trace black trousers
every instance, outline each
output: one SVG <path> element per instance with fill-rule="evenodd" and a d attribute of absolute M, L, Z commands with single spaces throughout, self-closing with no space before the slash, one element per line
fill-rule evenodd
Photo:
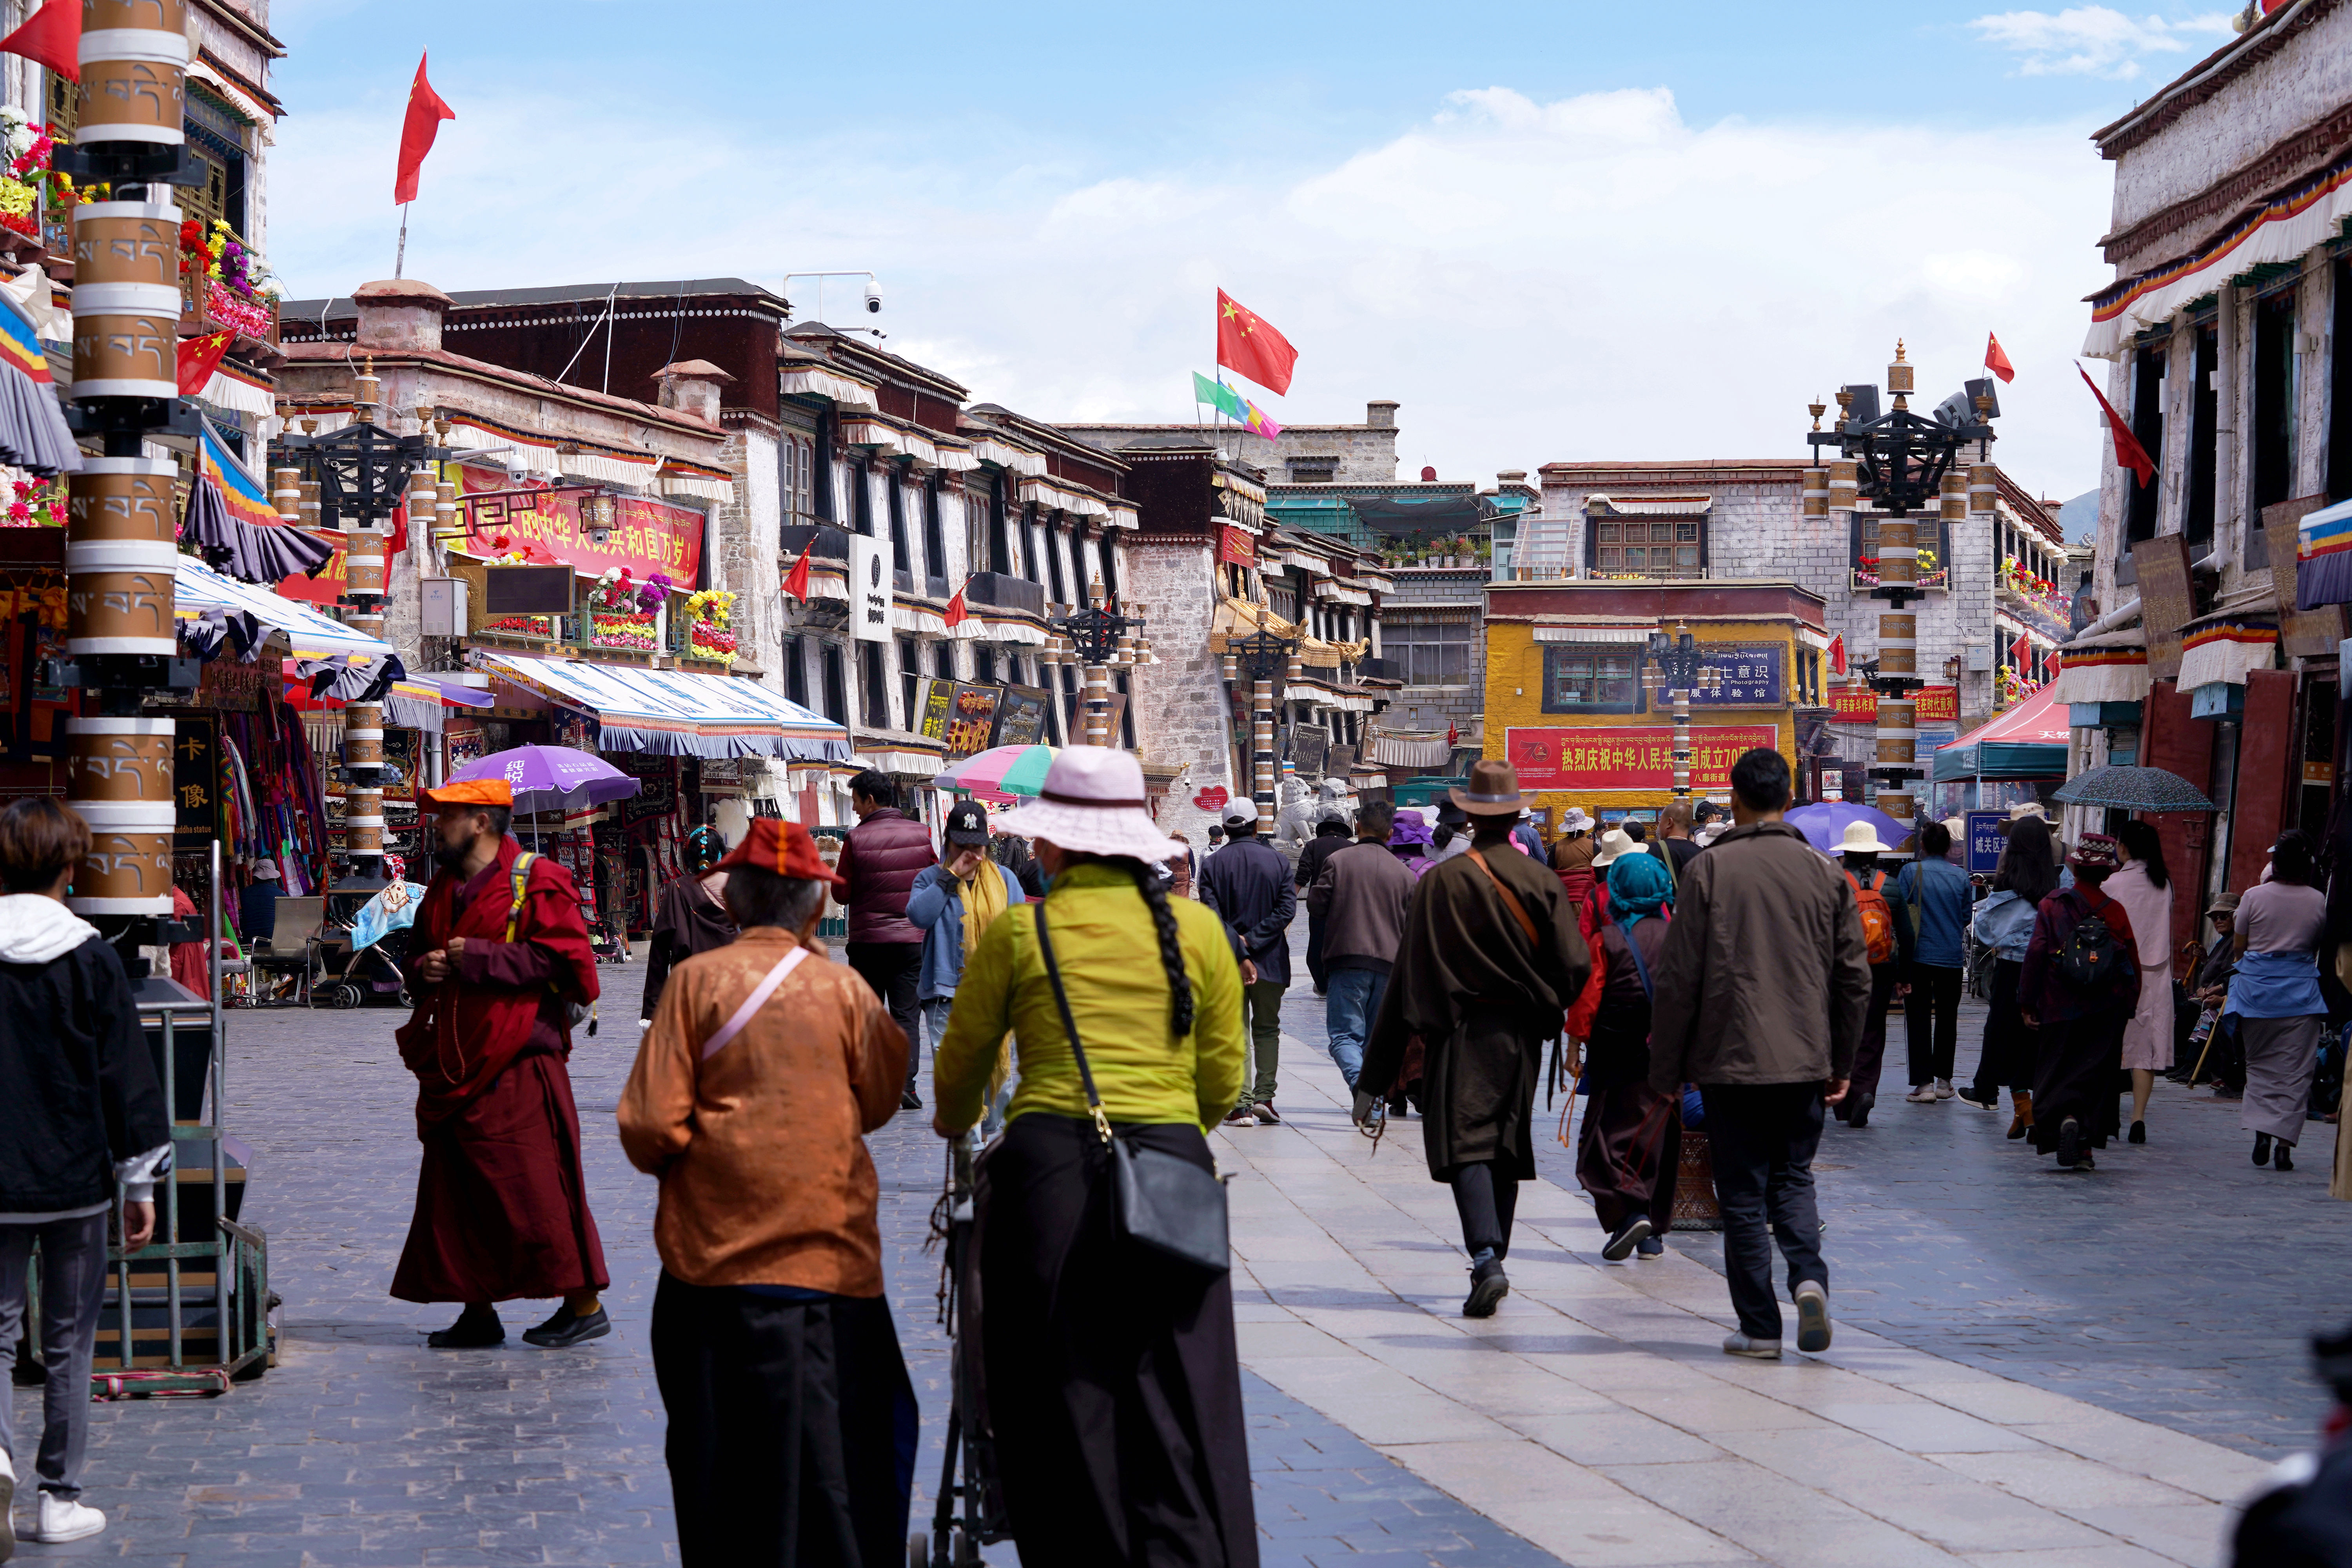
<path fill-rule="evenodd" d="M 1864 1034 L 1852 1066 L 1850 1095 L 1837 1109 L 1840 1121 L 1846 1120 L 1856 1097 L 1866 1093 L 1874 1099 L 1881 1076 L 1893 989 L 1905 967 L 1897 960 L 1892 959 L 1872 968 L 1872 989 Z"/>
<path fill-rule="evenodd" d="M 1978 1068 L 1971 1088 L 1971 1098 L 1987 1104 L 1994 1101 L 2004 1085 L 2013 1091 L 2031 1091 L 2039 1038 L 2038 1031 L 2025 1026 L 2018 1002 L 2022 966 L 2020 961 L 1998 957 L 1993 972 L 1990 1002 Z"/>
<path fill-rule="evenodd" d="M 1326 916 L 1309 911 L 1309 934 L 1306 960 L 1316 994 L 1320 994 L 1327 993 L 1328 983 L 1324 953 Z"/>
<path fill-rule="evenodd" d="M 649 1338 L 657 1384 L 668 1418 L 666 1456 L 672 1482 L 680 1563 L 690 1568 L 887 1568 L 904 1562 L 919 1414 L 886 1300 L 819 1295 L 790 1300 L 755 1293 L 756 1288 L 695 1287 L 664 1272 L 658 1283 Z"/>
<path fill-rule="evenodd" d="M 1491 1248 L 1498 1259 L 1507 1255 L 1519 1178 L 1512 1167 L 1492 1161 L 1460 1165 L 1452 1172 L 1450 1184 L 1463 1229 L 1465 1248 L 1474 1258 L 1480 1251 Z"/>
<path fill-rule="evenodd" d="M 1817 1081 L 1763 1085 L 1701 1085 L 1701 1091 L 1724 1229 L 1727 1285 L 1741 1331 L 1753 1338 L 1779 1340 L 1783 1320 L 1771 1283 L 1771 1251 L 1776 1240 L 1786 1263 L 1790 1289 L 1805 1280 L 1829 1281 L 1820 1245 L 1820 1227 L 1811 1166 L 1825 1122 L 1822 1087 Z"/>
<path fill-rule="evenodd" d="M 923 1040 L 917 994 L 922 944 L 916 943 L 849 942 L 845 948 L 849 965 L 865 980 L 905 1033 L 908 1042 L 907 1089 L 911 1092 L 918 1083 Z"/>
<path fill-rule="evenodd" d="M 1951 1080 L 1955 1066 L 1957 1020 L 1965 974 L 1962 968 L 1915 963 L 1911 971 L 1911 991 L 1906 1002 L 1910 1083 L 1915 1088 L 1936 1079 Z"/>

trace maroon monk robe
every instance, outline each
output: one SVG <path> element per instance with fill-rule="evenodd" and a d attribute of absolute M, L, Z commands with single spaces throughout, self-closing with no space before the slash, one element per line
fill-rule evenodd
<path fill-rule="evenodd" d="M 415 1014 L 396 1034 L 404 1061 L 419 1079 L 418 1127 L 424 1147 L 415 1217 L 390 1294 L 406 1300 L 467 1302 L 551 1298 L 609 1284 L 597 1231 L 586 1203 L 578 1119 L 564 1063 L 570 1048 L 564 1003 L 593 1001 L 600 988 L 572 879 L 562 867 L 543 858 L 532 864 L 513 942 L 504 940 L 511 901 L 511 868 L 522 847 L 508 837 L 492 865 L 461 885 L 457 873 L 443 869 L 429 886 L 415 922 L 415 953 L 445 949 L 451 937 L 464 937 L 465 949 L 443 984 L 421 986 Z"/>

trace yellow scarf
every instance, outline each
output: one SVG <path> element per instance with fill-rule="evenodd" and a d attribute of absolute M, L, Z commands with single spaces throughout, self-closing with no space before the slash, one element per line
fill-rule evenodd
<path fill-rule="evenodd" d="M 1004 912 L 1007 903 L 1003 876 L 993 862 L 983 859 L 971 878 L 956 879 L 956 889 L 962 905 L 961 937 L 963 963 L 969 965 L 976 950 L 977 944 L 987 926 Z"/>

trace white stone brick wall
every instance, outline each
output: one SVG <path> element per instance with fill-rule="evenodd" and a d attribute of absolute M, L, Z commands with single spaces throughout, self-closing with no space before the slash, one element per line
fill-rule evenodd
<path fill-rule="evenodd" d="M 1232 777 L 1232 735 L 1221 661 L 1210 652 L 1208 634 L 1214 607 L 1213 549 L 1206 543 L 1159 542 L 1145 535 L 1128 543 L 1119 559 L 1132 601 L 1146 616 L 1158 664 L 1132 670 L 1130 705 L 1138 715 L 1138 743 L 1144 762 L 1154 767 L 1183 767 L 1188 770 L 1171 791 L 1160 816 L 1161 825 L 1202 847 L 1212 817 L 1192 806 L 1192 796 L 1213 784 L 1244 795 Z"/>

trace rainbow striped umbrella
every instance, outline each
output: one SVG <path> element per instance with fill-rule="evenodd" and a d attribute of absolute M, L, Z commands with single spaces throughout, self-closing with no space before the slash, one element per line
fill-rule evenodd
<path fill-rule="evenodd" d="M 1034 797 L 1041 792 L 1047 770 L 1059 751 L 1054 746 L 1035 744 L 992 747 L 950 767 L 930 781 L 931 787 L 965 793 L 1002 805 L 1015 797 Z"/>

